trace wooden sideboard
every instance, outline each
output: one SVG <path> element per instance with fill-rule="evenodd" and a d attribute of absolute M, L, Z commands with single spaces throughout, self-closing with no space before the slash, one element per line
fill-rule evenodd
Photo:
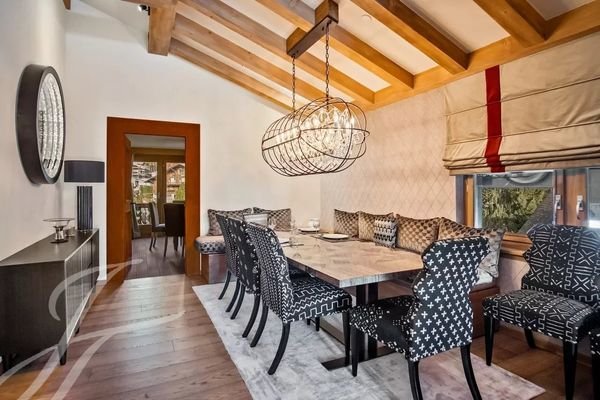
<path fill-rule="evenodd" d="M 70 237 L 68 243 L 52 244 L 53 235 L 43 239 L 5 259 L 0 262 L 0 355 L 2 355 L 4 369 L 9 368 L 14 360 L 21 360 L 49 347 L 58 346 L 61 366 L 66 363 L 68 343 L 78 330 L 82 318 L 89 305 L 98 277 L 99 255 L 99 230 L 84 232 L 77 231 L 74 237 Z"/>

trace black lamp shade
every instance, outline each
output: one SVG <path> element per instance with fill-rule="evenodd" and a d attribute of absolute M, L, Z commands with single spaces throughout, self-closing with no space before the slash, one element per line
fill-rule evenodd
<path fill-rule="evenodd" d="M 64 182 L 75 183 L 102 183 L 105 181 L 104 162 L 98 161 L 68 160 L 64 161 Z"/>

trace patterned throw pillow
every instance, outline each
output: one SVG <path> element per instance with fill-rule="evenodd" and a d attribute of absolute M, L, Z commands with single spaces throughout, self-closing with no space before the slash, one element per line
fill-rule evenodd
<path fill-rule="evenodd" d="M 358 236 L 358 221 L 359 217 L 357 212 L 348 212 L 334 209 L 334 232 L 337 233 L 346 234 L 352 237 Z"/>
<path fill-rule="evenodd" d="M 395 246 L 396 241 L 397 227 L 397 220 L 394 218 L 389 218 L 385 219 L 378 219 L 374 221 L 374 231 L 373 240 L 375 244 L 391 248 Z"/>
<path fill-rule="evenodd" d="M 276 225 L 275 230 L 291 230 L 291 225 L 292 213 L 290 208 L 274 210 L 262 209 L 263 208 L 254 207 L 255 213 L 267 213 L 269 216 L 269 218 L 274 218 Z"/>
<path fill-rule="evenodd" d="M 383 220 L 393 216 L 393 213 L 376 215 L 377 214 L 370 214 L 365 212 L 359 211 L 358 214 L 358 237 L 362 240 L 373 241 L 374 229 L 374 224 L 375 220 L 379 219 Z"/>
<path fill-rule="evenodd" d="M 490 229 L 479 229 L 460 224 L 446 218 L 440 218 L 439 236 L 438 240 L 460 238 L 470 236 L 484 236 L 488 238 L 490 251 L 488 255 L 484 259 L 480 265 L 481 269 L 487 272 L 494 277 L 498 277 L 498 268 L 500 257 L 501 244 L 505 231 L 501 229 L 496 230 Z"/>
<path fill-rule="evenodd" d="M 397 215 L 398 225 L 397 241 L 396 246 L 400 248 L 416 252 L 421 253 L 432 243 L 438 239 L 438 231 L 439 225 L 438 218 L 426 219 L 414 219 Z"/>
<path fill-rule="evenodd" d="M 217 220 L 216 215 L 219 214 L 225 215 L 225 216 L 238 219 L 243 219 L 245 214 L 251 214 L 254 210 L 251 208 L 245 208 L 247 209 L 229 211 L 209 209 L 208 211 L 209 227 L 208 235 L 222 235 L 222 232 Z"/>

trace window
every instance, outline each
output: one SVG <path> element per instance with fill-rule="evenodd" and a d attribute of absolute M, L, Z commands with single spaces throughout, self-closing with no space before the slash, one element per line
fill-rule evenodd
<path fill-rule="evenodd" d="M 525 234 L 529 228 L 538 223 L 554 223 L 554 171 L 529 171 L 494 174 L 481 174 L 475 175 L 475 225 L 484 228 L 504 228 L 508 232 L 519 234 Z"/>
<path fill-rule="evenodd" d="M 588 168 L 588 212 L 589 226 L 593 228 L 600 228 L 600 168 Z"/>

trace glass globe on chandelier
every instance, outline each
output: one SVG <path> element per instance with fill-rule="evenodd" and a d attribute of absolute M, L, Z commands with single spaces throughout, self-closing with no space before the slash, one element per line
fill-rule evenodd
<path fill-rule="evenodd" d="M 268 127 L 262 139 L 262 155 L 267 164 L 276 172 L 285 176 L 298 176 L 339 172 L 348 168 L 366 152 L 366 139 L 370 132 L 366 128 L 366 117 L 361 107 L 337 97 L 329 97 L 329 23 L 325 28 L 326 32 L 325 61 L 325 96 L 296 109 L 295 70 L 295 57 L 292 57 L 292 112 L 277 120 Z"/>

